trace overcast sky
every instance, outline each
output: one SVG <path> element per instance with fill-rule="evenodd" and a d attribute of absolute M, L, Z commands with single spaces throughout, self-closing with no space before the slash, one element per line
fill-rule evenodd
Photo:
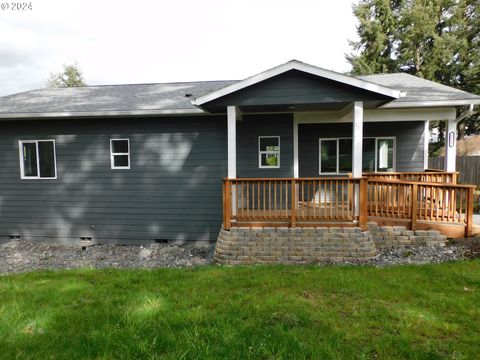
<path fill-rule="evenodd" d="M 311 64 L 341 72 L 350 70 L 343 54 L 350 52 L 347 39 L 356 39 L 355 20 L 352 14 L 352 0 L 342 0 L 133 0 L 129 1 L 119 0 L 31 0 L 32 10 L 17 11 L 10 9 L 0 10 L 0 95 L 44 87 L 51 72 L 59 72 L 66 63 L 78 63 L 88 84 L 105 84 L 242 79 L 294 58 Z M 8 0 L 0 0 L 2 4 Z"/>

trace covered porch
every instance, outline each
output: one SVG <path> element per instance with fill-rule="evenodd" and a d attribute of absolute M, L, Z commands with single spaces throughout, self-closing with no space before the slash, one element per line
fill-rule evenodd
<path fill-rule="evenodd" d="M 412 230 L 439 230 L 445 235 L 456 238 L 473 235 L 473 193 L 475 186 L 455 184 L 457 173 L 439 172 L 366 174 L 360 178 L 279 178 L 260 179 L 256 178 L 224 179 L 224 228 L 241 227 L 358 227 L 366 231 L 369 220 L 381 225 L 402 226 Z"/>
<path fill-rule="evenodd" d="M 431 171 L 427 170 L 428 140 L 428 123 L 419 111 L 414 118 L 423 120 L 422 129 L 418 132 L 418 120 L 415 124 L 416 132 L 412 132 L 410 139 L 414 139 L 412 147 L 396 132 L 377 137 L 364 136 L 364 130 L 380 132 L 387 128 L 394 129 L 400 126 L 405 133 L 411 123 L 403 118 L 412 115 L 400 112 L 396 116 L 397 121 L 371 121 L 372 114 L 366 124 L 363 102 L 355 102 L 342 111 L 332 112 L 306 112 L 293 114 L 292 149 L 292 176 L 283 170 L 281 178 L 273 176 L 282 164 L 280 136 L 262 147 L 262 136 L 265 132 L 254 133 L 252 137 L 258 140 L 258 175 L 265 171 L 267 176 L 245 176 L 245 166 L 237 166 L 238 159 L 237 126 L 246 127 L 241 121 L 249 116 L 234 106 L 228 107 L 228 177 L 224 182 L 224 228 L 239 227 L 358 227 L 367 231 L 367 222 L 373 222 L 387 226 L 403 226 L 411 230 L 438 230 L 445 235 L 456 238 L 473 235 L 473 192 L 476 186 L 457 184 L 458 175 L 455 171 L 455 141 L 449 141 L 444 171 Z M 344 119 L 338 123 L 319 121 L 323 116 Z M 340 136 L 333 137 L 334 132 L 345 134 L 350 129 L 350 137 Z M 451 112 L 444 111 L 443 116 L 452 118 Z M 396 171 L 401 165 L 403 170 L 414 169 L 418 171 Z M 365 149 L 369 139 L 373 149 Z M 286 145 L 287 138 L 283 138 L 282 147 Z M 245 159 L 240 158 L 240 163 L 245 164 Z M 238 169 L 244 174 L 238 176 Z M 450 125 L 451 130 L 457 127 Z"/>
<path fill-rule="evenodd" d="M 241 227 L 359 227 L 366 231 L 368 221 L 376 221 L 382 224 L 406 226 L 411 229 L 438 229 L 452 237 L 472 235 L 473 186 L 456 184 L 455 162 L 456 146 L 456 107 L 445 103 L 420 105 L 403 91 L 293 61 L 197 99 L 194 104 L 213 113 L 227 112 L 227 177 L 224 181 L 224 228 Z M 447 123 L 448 141 L 443 172 L 428 172 L 428 124 L 429 120 L 441 120 Z"/>

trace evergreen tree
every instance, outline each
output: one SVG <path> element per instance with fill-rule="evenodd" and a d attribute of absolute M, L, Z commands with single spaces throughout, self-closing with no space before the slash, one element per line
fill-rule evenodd
<path fill-rule="evenodd" d="M 359 21 L 357 29 L 360 41 L 350 43 L 356 53 L 347 55 L 347 60 L 352 64 L 352 74 L 404 72 L 480 95 L 480 0 L 359 0 L 352 8 Z M 478 116 L 467 119 L 459 123 L 459 137 L 480 132 L 480 126 L 476 120 Z M 433 123 L 440 131 L 440 137 L 443 139 L 444 123 Z"/>

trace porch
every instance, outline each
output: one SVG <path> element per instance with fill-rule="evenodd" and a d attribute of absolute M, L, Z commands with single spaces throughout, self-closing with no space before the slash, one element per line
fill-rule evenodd
<path fill-rule="evenodd" d="M 224 180 L 224 216 L 223 223 L 226 230 L 235 227 L 357 227 L 367 231 L 367 223 L 371 221 L 380 225 L 403 226 L 411 230 L 438 230 L 445 235 L 456 238 L 473 235 L 473 192 L 476 186 L 456 184 L 457 172 L 398 172 L 396 173 L 364 173 L 362 177 L 294 178 L 241 178 Z"/>

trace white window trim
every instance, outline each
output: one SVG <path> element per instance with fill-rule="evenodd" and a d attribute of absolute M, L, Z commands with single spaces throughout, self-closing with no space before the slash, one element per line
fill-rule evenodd
<path fill-rule="evenodd" d="M 130 155 L 130 143 L 128 138 L 112 138 L 114 139 L 110 139 L 110 153 L 111 165 L 111 169 L 129 169 L 131 168 Z M 114 153 L 113 150 L 113 141 L 127 141 L 128 151 L 127 153 Z M 116 156 L 117 155 L 127 155 L 128 157 L 128 166 L 115 166 L 114 163 L 114 156 Z"/>
<path fill-rule="evenodd" d="M 337 175 L 346 174 L 343 172 L 339 172 L 339 141 L 342 139 L 353 139 L 350 137 L 338 137 L 334 138 L 319 138 L 319 146 L 318 150 L 319 158 L 319 175 Z M 321 141 L 331 141 L 336 139 L 336 172 L 321 172 Z M 362 141 L 366 139 L 375 139 L 375 151 L 374 149 L 375 155 L 374 162 L 375 166 L 374 171 L 376 174 L 378 171 L 378 140 L 393 140 L 393 169 L 392 173 L 396 171 L 396 137 L 381 137 L 364 137 Z"/>
<path fill-rule="evenodd" d="M 280 136 L 259 136 L 258 139 L 258 150 L 259 168 L 262 169 L 271 169 L 280 168 L 280 154 L 281 150 L 280 141 Z M 262 151 L 260 146 L 261 142 L 261 139 L 265 139 L 266 138 L 277 138 L 278 140 L 278 151 Z M 263 154 L 277 154 L 278 156 L 278 162 L 276 166 L 266 166 L 262 165 L 261 158 Z"/>
<path fill-rule="evenodd" d="M 36 140 L 18 140 L 19 148 L 19 157 L 20 171 L 21 179 L 30 180 L 48 180 L 57 179 L 57 172 L 56 149 L 56 144 L 54 139 L 40 139 Z M 40 177 L 40 164 L 38 144 L 40 142 L 53 142 L 54 163 L 55 177 Z M 27 144 L 32 143 L 36 144 L 37 172 L 37 176 L 25 176 L 24 172 L 23 151 L 23 144 Z"/>

